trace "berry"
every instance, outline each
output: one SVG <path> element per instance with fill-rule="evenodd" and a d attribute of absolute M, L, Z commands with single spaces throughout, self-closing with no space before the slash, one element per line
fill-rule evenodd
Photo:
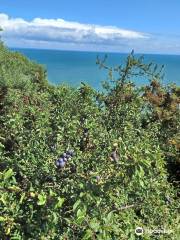
<path fill-rule="evenodd" d="M 64 158 L 60 157 L 62 158 L 59 158 L 59 162 L 64 162 Z"/>
<path fill-rule="evenodd" d="M 74 150 L 68 150 L 67 153 L 68 155 L 73 156 L 74 156 Z"/>
<path fill-rule="evenodd" d="M 60 162 L 60 168 L 63 168 L 64 167 L 66 163 L 63 161 L 64 162 Z"/>
<path fill-rule="evenodd" d="M 68 158 L 66 157 L 64 157 L 64 162 L 67 162 L 68 160 Z"/>
<path fill-rule="evenodd" d="M 65 163 L 64 158 L 58 158 L 60 159 L 56 160 L 56 166 L 62 168 L 64 167 L 66 162 Z"/>
<path fill-rule="evenodd" d="M 66 153 L 66 157 L 69 161 L 71 159 L 72 155 L 72 153 L 71 155 L 69 151 L 67 151 Z"/>
<path fill-rule="evenodd" d="M 64 153 L 62 155 L 64 158 L 68 156 L 66 155 L 68 154 Z"/>
<path fill-rule="evenodd" d="M 70 156 L 67 152 L 66 158 L 68 159 L 72 156 L 71 155 Z"/>
<path fill-rule="evenodd" d="M 58 160 L 56 160 L 55 164 L 58 168 L 60 165 L 60 161 Z"/>

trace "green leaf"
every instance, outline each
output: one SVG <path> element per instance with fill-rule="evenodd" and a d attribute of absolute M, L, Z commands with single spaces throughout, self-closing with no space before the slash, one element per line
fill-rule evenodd
<path fill-rule="evenodd" d="M 22 204 L 22 203 L 24 199 L 26 194 L 24 192 L 21 196 L 19 203 Z"/>
<path fill-rule="evenodd" d="M 0 200 L 5 206 L 7 204 L 5 194 L 3 194 L 0 199 Z"/>
<path fill-rule="evenodd" d="M 79 200 L 77 200 L 73 206 L 73 211 L 75 211 L 80 204 L 81 202 L 80 198 Z"/>
<path fill-rule="evenodd" d="M 106 219 L 106 223 L 111 223 L 113 219 L 113 212 L 111 210 L 110 214 L 109 212 Z"/>
<path fill-rule="evenodd" d="M 86 232 L 83 238 L 83 240 L 93 239 L 92 238 L 93 234 L 92 230 L 88 229 L 87 231 L 86 229 Z"/>
<path fill-rule="evenodd" d="M 92 219 L 90 223 L 90 228 L 91 226 L 92 230 L 96 231 L 95 232 L 99 230 L 99 222 L 98 224 L 97 219 Z"/>
<path fill-rule="evenodd" d="M 37 205 L 41 205 L 40 206 L 45 204 L 46 202 L 46 195 L 42 194 L 44 195 L 40 194 L 38 196 L 38 200 Z"/>
<path fill-rule="evenodd" d="M 84 210 L 78 209 L 77 214 L 77 218 L 76 222 L 79 224 L 81 224 L 83 221 L 85 217 L 86 213 L 86 211 Z"/>
<path fill-rule="evenodd" d="M 77 216 L 78 218 L 84 216 L 84 214 L 82 210 L 80 209 L 78 209 L 77 214 Z"/>
<path fill-rule="evenodd" d="M 3 222 L 7 220 L 3 217 L 1 216 L 0 216 L 0 222 Z"/>
<path fill-rule="evenodd" d="M 6 180 L 10 178 L 12 175 L 13 177 L 13 171 L 14 170 L 11 169 L 7 170 L 4 174 L 4 180 Z"/>
<path fill-rule="evenodd" d="M 55 209 L 60 208 L 61 208 L 65 200 L 64 198 L 58 197 L 58 201 L 56 205 L 55 204 Z"/>
<path fill-rule="evenodd" d="M 3 148 L 4 148 L 4 146 L 0 141 L 0 147 Z"/>

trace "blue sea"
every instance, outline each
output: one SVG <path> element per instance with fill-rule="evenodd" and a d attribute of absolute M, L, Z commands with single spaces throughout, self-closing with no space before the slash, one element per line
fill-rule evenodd
<path fill-rule="evenodd" d="M 43 65 L 47 69 L 48 79 L 52 84 L 58 84 L 65 83 L 75 87 L 79 86 L 81 82 L 86 83 L 97 89 L 101 89 L 102 82 L 108 80 L 108 74 L 107 70 L 101 69 L 96 64 L 96 60 L 98 55 L 102 60 L 106 54 L 108 55 L 106 62 L 107 65 L 112 67 L 124 64 L 127 54 L 118 53 L 106 53 L 90 52 L 70 51 L 52 50 L 32 49 L 12 49 L 22 53 L 32 60 Z M 180 85 L 180 55 L 168 55 L 148 54 L 144 54 L 144 61 L 147 63 L 153 62 L 158 64 L 160 66 L 164 64 L 165 65 L 164 72 L 164 76 L 163 83 L 175 83 Z M 142 85 L 148 83 L 149 80 L 146 78 L 137 78 L 133 81 L 138 85 Z M 138 53 L 136 57 L 140 56 Z"/>

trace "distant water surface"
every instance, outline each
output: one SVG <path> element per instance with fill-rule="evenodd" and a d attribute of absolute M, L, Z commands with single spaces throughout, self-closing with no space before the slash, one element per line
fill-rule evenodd
<path fill-rule="evenodd" d="M 81 82 L 87 83 L 93 87 L 97 89 L 101 89 L 101 82 L 107 80 L 108 76 L 107 70 L 100 69 L 96 63 L 97 56 L 103 59 L 106 53 L 87 52 L 69 51 L 53 50 L 31 49 L 12 49 L 22 53 L 32 60 L 43 65 L 47 70 L 48 76 L 48 80 L 54 84 L 67 83 L 73 86 L 79 86 Z M 144 54 L 144 59 L 146 63 L 154 62 L 160 65 L 165 65 L 164 73 L 165 75 L 163 83 L 173 83 L 180 84 L 180 55 L 166 55 Z M 116 66 L 124 63 L 124 62 L 128 54 L 114 53 L 107 53 L 108 58 L 107 58 L 106 62 L 108 66 Z M 148 82 L 148 79 L 138 79 L 138 78 L 134 80 L 137 85 L 142 85 Z"/>

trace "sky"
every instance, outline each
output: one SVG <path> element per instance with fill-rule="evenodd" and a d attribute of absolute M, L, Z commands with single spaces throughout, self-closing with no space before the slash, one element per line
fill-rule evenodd
<path fill-rule="evenodd" d="M 0 26 L 4 30 L 1 34 L 3 40 L 9 47 L 37 48 L 90 51 L 123 52 L 129 52 L 133 49 L 137 52 L 144 53 L 180 54 L 180 0 L 43 0 L 31 0 L 27 1 L 21 0 L 0 0 Z"/>

